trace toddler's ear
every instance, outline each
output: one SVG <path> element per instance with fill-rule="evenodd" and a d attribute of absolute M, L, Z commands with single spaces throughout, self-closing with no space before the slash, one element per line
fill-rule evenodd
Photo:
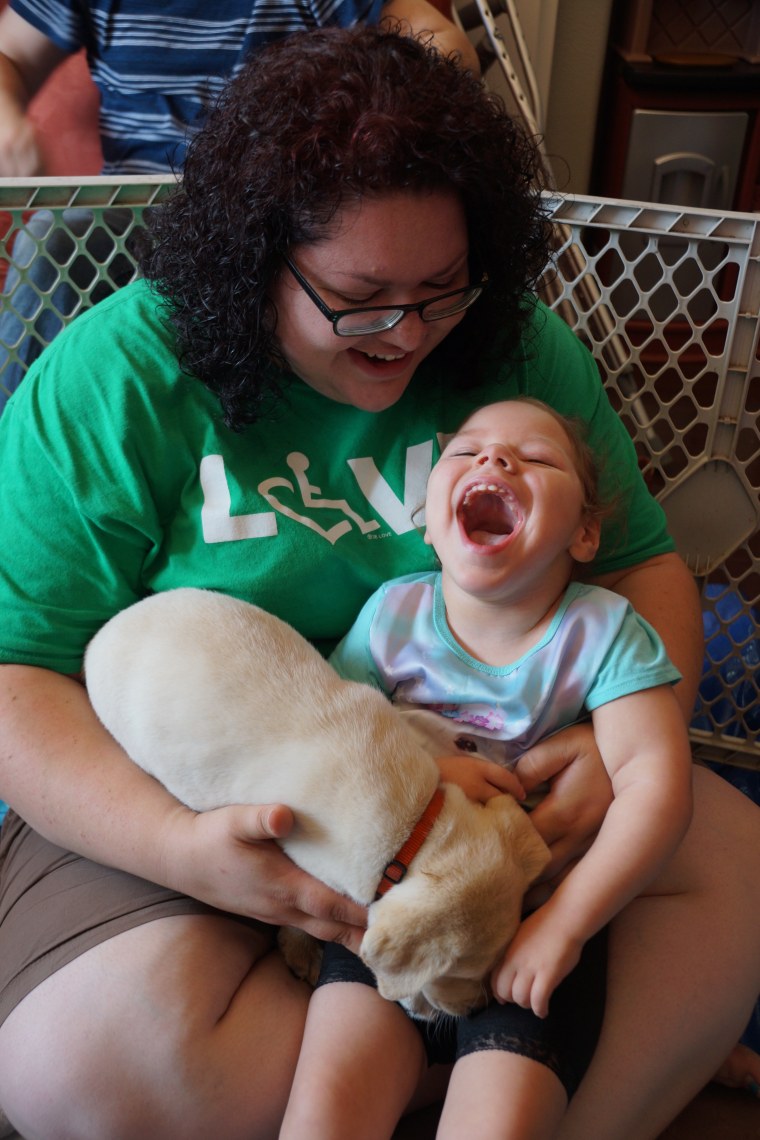
<path fill-rule="evenodd" d="M 568 552 L 576 562 L 585 563 L 592 561 L 599 549 L 601 530 L 601 522 L 597 519 L 586 519 L 580 526 L 569 548 Z"/>

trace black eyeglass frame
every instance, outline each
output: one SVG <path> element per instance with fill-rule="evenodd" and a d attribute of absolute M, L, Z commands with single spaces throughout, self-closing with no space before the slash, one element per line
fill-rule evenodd
<path fill-rule="evenodd" d="M 488 284 L 488 276 L 485 272 L 480 282 L 475 285 L 471 284 L 452 291 L 414 303 L 398 305 L 368 306 L 361 306 L 338 310 L 331 309 L 322 299 L 287 255 L 283 255 L 283 260 L 301 288 L 324 316 L 332 325 L 334 334 L 340 337 L 348 337 L 370 335 L 392 329 L 410 312 L 418 312 L 422 320 L 430 323 L 454 316 L 470 307 L 478 299 Z M 373 312 L 389 312 L 394 314 L 387 324 L 374 330 L 340 331 L 337 326 L 341 318 L 352 315 Z M 467 304 L 453 312 L 426 317 L 425 312 L 426 307 L 451 297 L 466 294 L 470 292 L 474 294 Z"/>

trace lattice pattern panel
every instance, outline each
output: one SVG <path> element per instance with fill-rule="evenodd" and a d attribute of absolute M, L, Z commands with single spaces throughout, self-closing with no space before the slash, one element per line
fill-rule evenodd
<path fill-rule="evenodd" d="M 612 402 L 634 440 L 647 484 L 663 503 L 678 547 L 701 583 L 707 646 L 703 678 L 692 730 L 694 743 L 706 757 L 760 769 L 760 352 L 758 345 L 760 286 L 758 219 L 752 216 L 583 198 L 546 200 L 556 227 L 556 256 L 545 277 L 545 296 L 593 351 Z M 0 387 L 19 364 L 26 334 L 44 343 L 63 323 L 135 275 L 134 251 L 143 212 L 168 192 L 172 179 L 128 180 L 115 186 L 94 178 L 79 185 L 62 185 L 43 179 L 33 185 L 0 184 L 0 219 L 4 219 L 0 249 L 0 273 L 7 270 L 1 308 L 19 321 L 22 329 L 0 345 Z M 19 290 L 32 291 L 32 313 L 24 319 L 19 311 L 30 302 Z M 47 263 L 42 279 L 35 284 L 33 265 Z"/>
<path fill-rule="evenodd" d="M 142 212 L 165 193 L 172 181 L 164 178 L 148 184 L 141 178 L 133 178 L 115 186 L 90 178 L 77 185 L 62 184 L 53 179 L 41 179 L 33 184 L 0 183 L 0 312 L 0 399 L 16 388 L 29 364 L 71 318 L 131 280 L 136 275 L 136 255 Z"/>
<path fill-rule="evenodd" d="M 556 266 L 546 274 L 545 296 L 590 347 L 600 367 L 610 399 L 633 438 L 647 483 L 663 504 L 679 550 L 701 583 L 707 651 L 693 729 L 695 742 L 714 745 L 740 762 L 760 767 L 760 365 L 758 361 L 758 313 L 760 302 L 760 240 L 757 217 L 581 198 L 551 203 L 557 236 Z"/>

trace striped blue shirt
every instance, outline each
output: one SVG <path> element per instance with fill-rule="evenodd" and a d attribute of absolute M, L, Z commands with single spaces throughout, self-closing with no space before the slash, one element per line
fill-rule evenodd
<path fill-rule="evenodd" d="M 205 112 L 225 84 L 241 67 L 250 50 L 305 28 L 330 25 L 348 26 L 356 22 L 377 23 L 384 0 L 215 0 L 211 3 L 194 0 L 54 0 L 11 0 L 11 8 L 68 54 L 85 48 L 91 73 L 101 95 L 100 128 L 104 160 L 103 174 L 155 174 L 177 169 L 183 162 L 188 135 L 199 127 Z"/>

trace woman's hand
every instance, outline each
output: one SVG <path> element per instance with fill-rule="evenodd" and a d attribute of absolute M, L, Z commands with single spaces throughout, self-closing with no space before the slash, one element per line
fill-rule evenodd
<path fill-rule="evenodd" d="M 528 793 L 544 782 L 549 782 L 549 792 L 531 814 L 531 820 L 550 849 L 551 859 L 539 882 L 557 884 L 590 847 L 613 799 L 611 784 L 597 747 L 591 725 L 586 723 L 572 726 L 540 742 L 521 757 L 516 767 L 516 773 Z M 530 906 L 539 905 L 547 896 L 540 886 L 530 891 L 526 899 Z"/>
<path fill-rule="evenodd" d="M 234 805 L 199 813 L 180 807 L 167 834 L 164 850 L 165 880 L 181 891 L 223 910 L 255 918 L 271 924 L 295 926 L 320 939 L 339 942 L 357 951 L 366 928 L 366 909 L 334 891 L 296 866 L 274 841 L 288 836 L 294 821 L 292 810 L 282 805 L 247 806 Z"/>
<path fill-rule="evenodd" d="M 526 792 L 521 782 L 516 775 L 498 764 L 470 754 L 460 754 L 437 759 L 442 781 L 457 784 L 471 800 L 483 803 L 496 796 L 506 793 L 513 795 L 520 802 L 525 799 Z"/>

